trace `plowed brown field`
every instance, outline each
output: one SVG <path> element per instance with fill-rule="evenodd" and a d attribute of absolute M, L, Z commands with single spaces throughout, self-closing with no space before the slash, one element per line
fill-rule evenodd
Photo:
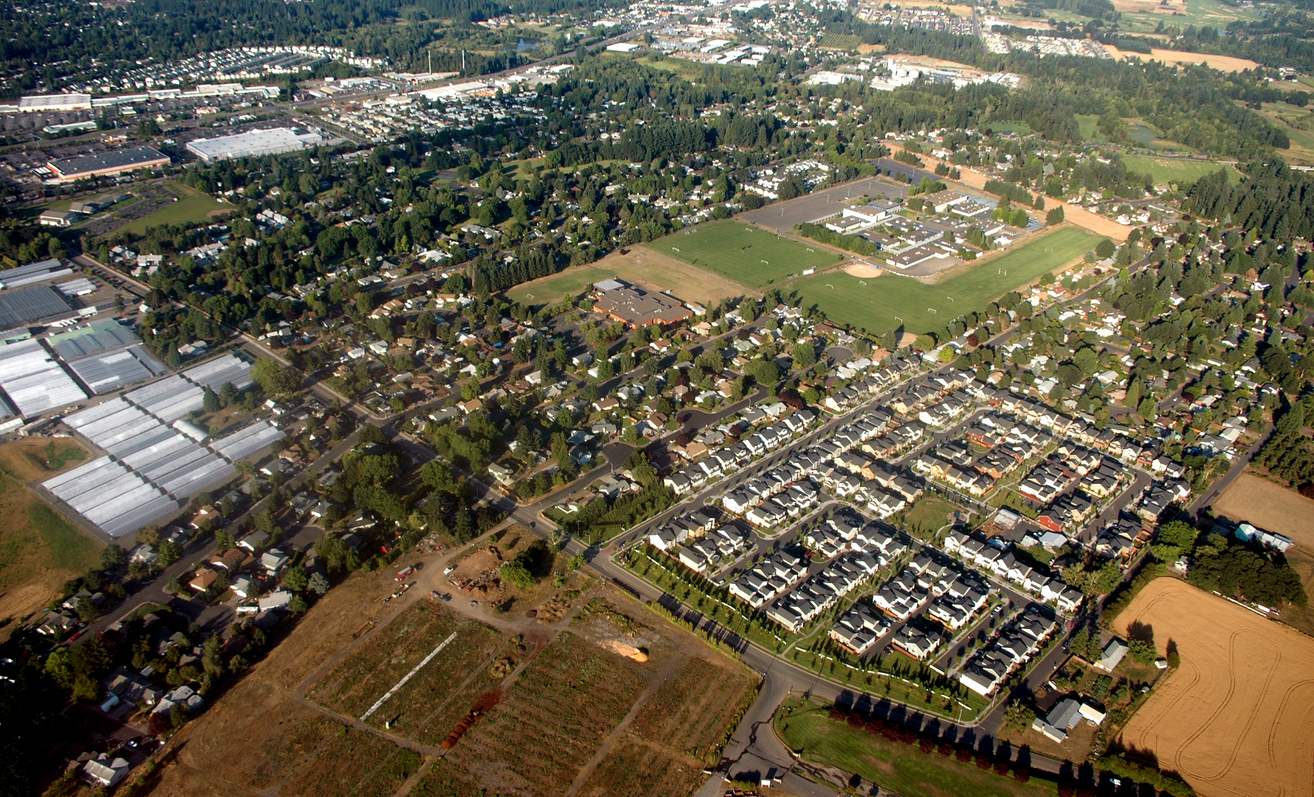
<path fill-rule="evenodd" d="M 1161 578 L 1148 585 L 1116 620 L 1117 631 L 1125 634 L 1132 623 L 1150 625 L 1161 654 L 1171 639 L 1180 650 L 1181 666 L 1167 677 L 1122 731 L 1121 740 L 1125 746 L 1154 753 L 1161 769 L 1178 772 L 1202 797 L 1307 797 L 1314 794 L 1314 736 L 1307 727 L 1314 710 L 1314 639 L 1175 579 Z"/>

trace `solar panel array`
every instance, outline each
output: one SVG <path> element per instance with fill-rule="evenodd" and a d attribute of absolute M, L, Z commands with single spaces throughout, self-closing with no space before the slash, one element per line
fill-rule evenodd
<path fill-rule="evenodd" d="M 250 366 L 231 354 L 178 375 L 168 377 L 65 418 L 64 423 L 110 454 L 45 483 L 46 488 L 113 537 L 124 535 L 176 511 L 186 498 L 235 473 L 234 462 L 281 440 L 282 433 L 266 421 L 255 424 L 204 445 L 169 425 L 202 405 L 202 384 L 231 382 L 236 386 L 248 386 Z M 109 496 L 100 501 L 97 494 Z"/>
<path fill-rule="evenodd" d="M 87 394 L 59 365 L 39 341 L 29 338 L 0 347 L 0 386 L 22 415 L 31 417 L 49 410 L 87 399 Z"/>

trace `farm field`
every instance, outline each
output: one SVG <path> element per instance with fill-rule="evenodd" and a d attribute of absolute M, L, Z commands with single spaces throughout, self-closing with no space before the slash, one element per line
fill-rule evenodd
<path fill-rule="evenodd" d="M 650 249 L 722 276 L 750 288 L 760 289 L 811 268 L 822 268 L 835 265 L 844 260 L 841 256 L 820 246 L 812 247 L 736 221 L 724 220 L 693 227 L 644 245 Z"/>
<path fill-rule="evenodd" d="M 1121 635 L 1135 622 L 1150 627 L 1162 656 L 1170 639 L 1178 648 L 1182 664 L 1165 678 L 1122 730 L 1120 740 L 1125 746 L 1154 754 L 1161 768 L 1177 772 L 1203 797 L 1251 797 L 1260 793 L 1306 797 L 1314 793 L 1314 738 L 1304 730 L 1314 706 L 1314 681 L 1308 666 L 1314 659 L 1314 640 L 1174 578 L 1160 578 L 1144 588 L 1114 623 Z"/>
<path fill-rule="evenodd" d="M 1122 158 L 1122 162 L 1128 170 L 1140 173 L 1150 173 L 1156 183 L 1172 183 L 1180 185 L 1194 182 L 1207 175 L 1212 174 L 1221 169 L 1226 171 L 1229 183 L 1236 183 L 1240 181 L 1241 175 L 1234 166 L 1215 164 L 1193 160 L 1169 158 L 1155 158 L 1143 156 L 1127 156 Z"/>
<path fill-rule="evenodd" d="M 644 247 L 632 247 L 626 255 L 616 251 L 594 264 L 573 267 L 556 274 L 516 286 L 507 292 L 508 297 L 523 304 L 542 305 L 559 302 L 566 293 L 576 295 L 589 289 L 593 283 L 610 278 L 617 278 L 650 291 L 667 292 L 684 301 L 712 305 L 724 298 L 742 295 L 745 289 L 739 284 Z"/>
<path fill-rule="evenodd" d="M 7 622 L 38 611 L 57 595 L 65 582 L 90 570 L 99 563 L 102 543 L 67 520 L 22 483 L 53 476 L 86 460 L 88 453 L 72 439 L 55 441 L 37 438 L 16 441 L 0 446 L 0 468 L 7 476 L 0 476 L 0 516 L 8 520 L 0 526 L 0 637 L 6 636 L 13 626 Z"/>
<path fill-rule="evenodd" d="M 327 707 L 353 717 L 360 717 L 441 644 L 446 643 L 441 652 L 369 717 L 368 723 L 381 727 L 389 721 L 399 728 L 415 727 L 431 708 L 442 702 L 468 675 L 503 645 L 503 638 L 490 628 L 458 618 L 428 602 L 419 602 L 356 650 L 314 687 L 309 695 Z"/>
<path fill-rule="evenodd" d="M 1285 535 L 1310 552 L 1314 552 L 1314 501 L 1293 490 L 1281 486 L 1252 473 L 1242 473 L 1212 505 L 1216 515 L 1240 521 L 1247 521 L 1260 528 Z"/>
<path fill-rule="evenodd" d="M 992 300 L 1080 257 L 1098 243 L 1098 237 L 1077 228 L 1065 226 L 974 267 L 962 274 L 935 285 L 927 285 L 907 277 L 888 275 L 866 280 L 841 272 L 830 272 L 791 281 L 789 287 L 800 294 L 802 308 L 817 306 L 834 322 L 877 334 L 902 326 L 906 331 L 921 334 L 940 328 L 959 315 L 982 308 Z"/>
<path fill-rule="evenodd" d="M 805 759 L 861 775 L 865 779 L 904 797 L 941 797 L 945 795 L 971 795 L 975 797 L 1037 797 L 1056 794 L 1051 784 L 1036 780 L 1023 784 L 1008 776 L 1001 776 L 936 752 L 922 753 L 917 747 L 889 741 L 843 722 L 829 719 L 827 708 L 815 703 L 788 702 L 775 716 L 775 730 L 785 744 Z"/>
<path fill-rule="evenodd" d="M 703 784 L 705 760 L 717 760 L 722 743 L 746 702 L 755 696 L 754 677 L 695 638 L 589 580 L 583 596 L 570 579 L 555 598 L 537 605 L 538 614 L 481 614 L 483 608 L 434 603 L 421 596 L 404 609 L 381 601 L 397 583 L 387 572 L 357 573 L 318 601 L 278 647 L 174 738 L 151 794 L 196 797 L 283 795 L 290 797 L 387 797 L 407 783 L 415 797 L 473 797 L 480 794 L 561 795 L 574 786 L 580 795 L 645 794 L 663 797 L 692 794 Z M 457 636 L 362 724 L 356 719 L 454 632 Z M 460 720 L 477 704 L 487 711 L 445 755 L 439 747 Z M 420 575 L 442 573 L 436 560 Z"/>

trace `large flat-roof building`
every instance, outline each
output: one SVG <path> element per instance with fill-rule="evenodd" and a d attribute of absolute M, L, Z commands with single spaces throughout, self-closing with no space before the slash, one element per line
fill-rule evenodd
<path fill-rule="evenodd" d="M 91 110 L 92 106 L 91 96 L 87 94 L 52 94 L 46 95 L 23 96 L 19 100 L 17 106 L 18 112 L 59 112 L 83 110 Z"/>
<path fill-rule="evenodd" d="M 608 314 L 613 319 L 632 326 L 655 324 L 665 326 L 687 320 L 693 316 L 693 311 L 675 298 L 659 293 L 649 293 L 614 280 L 606 280 L 595 284 L 594 310 Z"/>
<path fill-rule="evenodd" d="M 76 180 L 117 175 L 141 169 L 162 167 L 170 163 L 170 157 L 152 147 L 143 146 L 49 161 L 48 166 L 61 182 L 71 182 Z"/>
<path fill-rule="evenodd" d="M 186 148 L 203 161 L 209 163 L 235 158 L 278 155 L 299 151 L 319 145 L 324 138 L 318 133 L 300 128 L 279 127 L 268 129 L 257 129 L 238 134 L 210 139 L 198 139 L 187 143 Z"/>

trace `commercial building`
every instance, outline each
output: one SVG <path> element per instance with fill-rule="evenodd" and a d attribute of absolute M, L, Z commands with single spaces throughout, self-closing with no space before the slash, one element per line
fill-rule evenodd
<path fill-rule="evenodd" d="M 152 147 L 144 146 L 49 161 L 48 166 L 60 182 L 70 182 L 82 179 L 113 176 L 137 170 L 162 167 L 170 163 L 171 158 Z"/>
<path fill-rule="evenodd" d="M 92 106 L 91 96 L 87 94 L 51 94 L 53 95 L 26 96 L 19 99 L 17 107 L 18 111 L 27 113 L 44 112 L 60 112 L 86 110 L 90 110 Z"/>
<path fill-rule="evenodd" d="M 198 139 L 187 143 L 186 148 L 204 162 L 211 163 L 233 158 L 268 156 L 300 151 L 320 144 L 324 139 L 319 133 L 299 128 L 280 127 L 253 130 L 238 134 L 211 139 Z"/>

